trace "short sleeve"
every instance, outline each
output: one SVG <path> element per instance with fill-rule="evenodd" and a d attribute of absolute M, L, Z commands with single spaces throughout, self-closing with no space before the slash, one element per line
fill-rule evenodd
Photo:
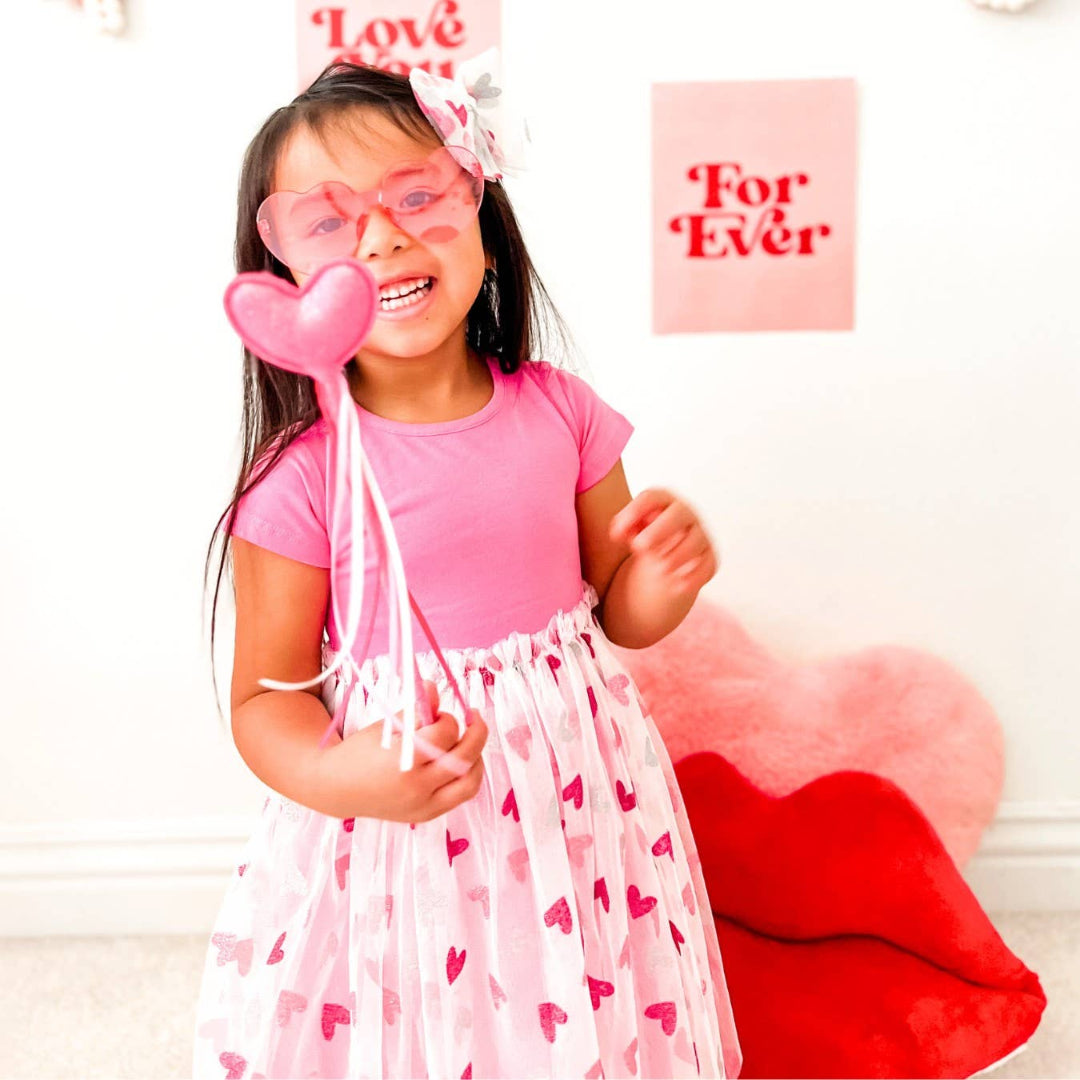
<path fill-rule="evenodd" d="M 575 493 L 581 493 L 603 479 L 619 459 L 634 429 L 626 417 L 602 399 L 587 382 L 572 372 L 551 366 L 546 374 L 560 386 L 567 400 L 576 423 L 579 446 L 580 467 Z"/>
<path fill-rule="evenodd" d="M 329 541 L 326 528 L 324 471 L 319 466 L 319 458 L 302 435 L 289 445 L 278 460 L 240 500 L 232 532 L 236 536 L 279 554 L 310 565 L 326 568 L 331 565 Z M 272 452 L 268 451 L 260 463 L 268 458 Z"/>

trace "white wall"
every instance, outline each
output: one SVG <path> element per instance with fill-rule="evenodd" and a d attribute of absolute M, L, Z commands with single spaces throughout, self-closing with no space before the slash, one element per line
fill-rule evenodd
<path fill-rule="evenodd" d="M 1075 654 L 1080 604 L 1076 499 L 1080 224 L 1075 197 L 1080 9 L 1065 0 L 1040 0 L 1024 15 L 993 14 L 962 0 L 918 0 L 886 6 L 846 0 L 675 1 L 643 21 L 632 6 L 505 0 L 505 60 L 528 103 L 536 167 L 509 185 L 541 273 L 579 339 L 597 389 L 638 426 L 624 457 L 632 488 L 671 486 L 698 506 L 721 550 L 723 568 L 706 590 L 782 656 L 810 659 L 890 641 L 926 649 L 953 663 L 982 689 L 1004 724 L 1008 758 L 1003 816 L 1020 829 L 1022 854 L 1056 850 L 1039 903 L 1080 902 L 1080 761 Z M 235 476 L 240 412 L 240 348 L 223 315 L 240 153 L 265 115 L 294 94 L 293 7 L 287 0 L 133 0 L 127 37 L 92 36 L 67 0 L 24 0 L 0 39 L 4 110 L 5 420 L 0 433 L 4 499 L 0 565 L 5 748 L 0 791 L 0 932 L 204 927 L 262 795 L 216 716 L 200 612 L 205 545 Z M 855 331 L 650 336 L 650 82 L 660 80 L 841 77 L 858 80 L 857 290 Z M 231 626 L 224 622 L 218 676 L 227 703 Z M 1028 903 L 986 878 L 984 903 Z M 156 916 L 136 905 L 156 895 Z"/>

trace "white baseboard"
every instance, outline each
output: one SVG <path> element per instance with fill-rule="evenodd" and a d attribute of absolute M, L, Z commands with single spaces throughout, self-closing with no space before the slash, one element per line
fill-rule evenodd
<path fill-rule="evenodd" d="M 109 821 L 55 825 L 0 827 L 0 936 L 209 934 L 230 874 L 236 869 L 256 817 L 142 821 Z M 1012 911 L 1080 911 L 1080 802 L 1002 804 L 978 851 L 962 873 L 987 913 Z"/>

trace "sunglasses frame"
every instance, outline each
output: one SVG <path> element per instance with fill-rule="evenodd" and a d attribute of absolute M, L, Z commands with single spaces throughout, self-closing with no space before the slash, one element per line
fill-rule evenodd
<path fill-rule="evenodd" d="M 397 227 L 422 242 L 427 242 L 410 230 L 405 222 L 407 215 L 400 215 L 383 202 L 386 179 L 396 172 L 414 165 L 425 166 L 439 155 L 449 155 L 465 175 L 475 182 L 476 198 L 473 219 L 477 215 L 483 199 L 485 184 L 482 166 L 477 157 L 467 149 L 454 145 L 445 145 L 434 150 L 425 158 L 412 158 L 389 167 L 383 174 L 376 187 L 359 192 L 343 181 L 323 181 L 302 192 L 285 189 L 271 193 L 262 200 L 255 215 L 256 229 L 263 244 L 272 257 L 290 269 L 312 274 L 322 264 L 343 255 L 351 255 L 362 238 L 364 230 L 360 228 L 360 220 L 366 221 L 369 214 L 365 213 L 363 218 L 349 219 L 357 224 L 351 251 L 330 254 L 313 263 L 310 259 L 304 266 L 290 264 L 272 248 L 268 236 L 274 232 L 272 208 L 283 201 L 278 196 L 292 196 L 298 199 L 309 195 L 326 185 L 337 184 L 346 189 L 358 200 L 375 194 L 375 200 L 367 202 L 367 206 L 378 205 Z"/>

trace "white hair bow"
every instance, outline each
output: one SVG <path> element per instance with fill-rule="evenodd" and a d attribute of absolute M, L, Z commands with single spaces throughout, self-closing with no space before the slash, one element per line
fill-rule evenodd
<path fill-rule="evenodd" d="M 410 69 L 409 80 L 419 105 L 446 145 L 463 147 L 478 159 L 486 179 L 497 180 L 525 169 L 526 144 L 530 141 L 527 124 L 507 102 L 502 84 L 500 55 L 497 47 L 492 47 L 472 59 L 459 64 L 454 80 L 442 78 L 419 68 Z"/>

